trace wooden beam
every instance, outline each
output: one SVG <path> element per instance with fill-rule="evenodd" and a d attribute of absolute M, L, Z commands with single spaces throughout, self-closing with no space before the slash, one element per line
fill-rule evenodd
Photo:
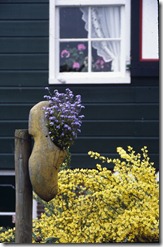
<path fill-rule="evenodd" d="M 16 237 L 15 242 L 20 244 L 27 243 L 32 243 L 32 188 L 29 177 L 28 164 L 29 157 L 31 153 L 31 139 L 29 133 L 28 135 L 28 130 L 18 129 L 16 130 L 15 131 L 15 169 L 16 191 L 16 221 L 15 225 L 16 229 Z"/>

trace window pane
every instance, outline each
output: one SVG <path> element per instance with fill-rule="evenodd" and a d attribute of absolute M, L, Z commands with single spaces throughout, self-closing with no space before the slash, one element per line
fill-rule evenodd
<path fill-rule="evenodd" d="M 85 29 L 85 23 L 82 18 L 82 13 L 80 8 L 78 7 L 62 7 L 64 8 L 60 8 L 60 38 L 87 38 L 88 35 L 86 30 Z M 83 9 L 85 9 L 84 7 Z"/>
<path fill-rule="evenodd" d="M 92 44 L 92 71 L 97 72 L 104 72 L 113 71 L 115 72 L 120 70 L 120 66 L 119 62 L 120 58 L 120 42 L 118 41 L 93 41 Z"/>
<path fill-rule="evenodd" d="M 87 72 L 88 70 L 88 47 L 87 49 L 88 45 L 87 42 L 61 42 L 60 45 L 60 72 Z"/>
<path fill-rule="evenodd" d="M 109 72 L 111 71 L 111 67 L 112 61 L 108 62 L 105 62 L 103 58 L 104 57 L 102 57 L 98 55 L 97 54 L 97 50 L 93 48 L 92 49 L 92 72 Z"/>
<path fill-rule="evenodd" d="M 120 7 L 116 6 L 111 6 L 107 7 L 95 7 L 91 8 L 91 31 L 92 29 L 91 36 L 94 38 L 120 38 L 121 28 L 121 24 Z"/>

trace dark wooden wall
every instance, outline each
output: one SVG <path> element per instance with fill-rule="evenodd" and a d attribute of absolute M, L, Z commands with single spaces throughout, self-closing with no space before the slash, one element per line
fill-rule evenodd
<path fill-rule="evenodd" d="M 48 0 L 1 0 L 0 3 L 0 169 L 14 169 L 14 133 L 15 129 L 24 128 L 28 128 L 28 116 L 30 108 L 35 104 L 43 99 L 44 94 L 46 94 L 45 87 L 48 86 L 48 41 L 49 7 Z M 86 106 L 82 113 L 86 115 L 82 126 L 82 131 L 71 150 L 72 156 L 72 167 L 76 167 L 91 168 L 95 167 L 95 161 L 89 158 L 87 151 L 92 150 L 111 157 L 115 157 L 116 153 L 116 147 L 121 146 L 125 148 L 129 145 L 134 147 L 135 151 L 140 151 L 141 147 L 147 146 L 152 161 L 154 161 L 157 168 L 159 167 L 159 85 L 158 76 L 144 76 L 142 75 L 136 76 L 136 72 L 131 79 L 131 84 L 85 85 L 66 85 L 50 86 L 51 90 L 56 88 L 63 92 L 67 86 L 76 94 L 81 94 L 83 104 Z M 134 42 L 132 40 L 132 50 L 134 50 Z"/>

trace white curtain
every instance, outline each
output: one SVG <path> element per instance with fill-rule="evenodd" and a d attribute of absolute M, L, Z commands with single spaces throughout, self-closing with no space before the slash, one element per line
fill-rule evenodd
<path fill-rule="evenodd" d="M 114 38 L 112 39 L 120 38 L 120 29 L 121 31 L 120 22 L 121 24 L 120 17 L 120 7 L 116 6 L 110 6 L 108 7 L 92 7 L 91 10 L 91 37 L 94 38 Z M 114 41 L 116 40 L 112 41 L 93 41 L 92 44 L 93 48 L 97 49 L 97 54 L 103 58 L 105 62 L 109 62 L 112 61 L 112 71 L 119 71 L 120 46 L 120 41 Z M 85 28 L 88 32 L 88 19 L 89 21 L 88 12 L 88 8 L 81 8 L 82 13 L 82 19 L 84 20 L 85 24 Z"/>

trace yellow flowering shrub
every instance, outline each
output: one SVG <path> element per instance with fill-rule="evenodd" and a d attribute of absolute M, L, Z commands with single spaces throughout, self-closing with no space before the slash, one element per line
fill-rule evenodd
<path fill-rule="evenodd" d="M 66 169 L 59 171 L 59 190 L 57 195 L 54 199 L 47 203 L 44 202 L 45 210 L 40 219 L 33 220 L 33 243 L 97 243 L 130 242 L 159 242 L 159 185 L 156 180 L 156 176 L 155 169 L 148 156 L 148 151 L 146 147 L 142 148 L 142 154 L 136 154 L 132 147 L 128 147 L 127 152 L 122 148 L 116 148 L 120 156 L 120 159 L 110 159 L 99 154 L 100 153 L 89 151 L 90 157 L 98 160 L 101 164 L 96 165 L 97 169 Z M 4 234 L 0 233 L 0 242 L 7 242 L 7 231 L 4 239 Z M 106 167 L 114 163 L 114 170 L 112 171 Z"/>
<path fill-rule="evenodd" d="M 3 228 L 5 227 L 0 227 L 0 243 L 14 243 L 15 239 L 15 228 L 9 229 Z"/>

